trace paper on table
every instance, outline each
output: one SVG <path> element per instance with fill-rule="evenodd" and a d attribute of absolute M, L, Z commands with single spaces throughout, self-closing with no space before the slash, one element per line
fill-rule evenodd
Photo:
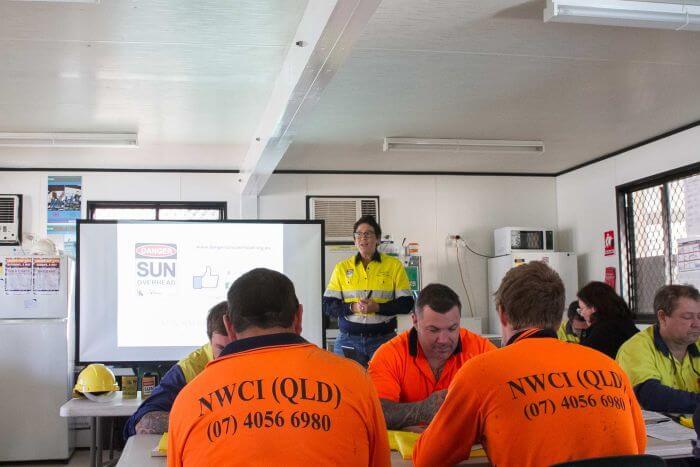
<path fill-rule="evenodd" d="M 642 410 L 643 419 L 645 423 L 654 423 L 671 420 L 670 418 L 660 413 L 644 410 Z"/>
<path fill-rule="evenodd" d="M 167 447 L 168 443 L 167 440 L 168 434 L 166 431 L 161 437 L 157 446 L 152 449 L 151 453 L 151 457 L 163 457 L 167 456 Z"/>
<path fill-rule="evenodd" d="M 647 435 L 651 437 L 665 441 L 672 441 L 693 440 L 697 437 L 694 430 L 684 427 L 677 423 L 672 421 L 670 422 L 664 422 L 648 425 L 646 427 Z"/>

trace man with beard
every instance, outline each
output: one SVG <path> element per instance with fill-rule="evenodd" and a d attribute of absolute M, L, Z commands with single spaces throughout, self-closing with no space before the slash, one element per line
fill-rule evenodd
<path fill-rule="evenodd" d="M 460 327 L 461 304 L 456 293 L 447 286 L 440 284 L 430 284 L 421 291 L 413 315 L 413 328 L 385 343 L 377 350 L 369 365 L 369 373 L 376 388 L 389 430 L 410 428 L 420 430 L 430 422 L 444 400 L 447 389 L 456 373 L 466 361 L 475 356 L 496 348 L 490 341 Z"/>

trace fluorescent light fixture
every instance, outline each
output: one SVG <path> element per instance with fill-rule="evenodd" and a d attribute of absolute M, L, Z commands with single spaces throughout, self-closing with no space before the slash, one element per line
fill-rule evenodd
<path fill-rule="evenodd" d="M 65 147 L 69 148 L 84 147 L 138 148 L 138 135 L 135 133 L 72 133 L 68 132 L 52 133 L 16 133 L 0 132 L 0 147 Z"/>
<path fill-rule="evenodd" d="M 696 31 L 700 30 L 700 6 L 677 3 L 620 0 L 548 0 L 543 16 L 545 22 L 579 23 L 597 25 L 668 29 Z"/>
<path fill-rule="evenodd" d="M 419 138 L 396 137 L 385 137 L 383 149 L 385 152 L 390 151 L 444 151 L 459 152 L 463 151 L 489 153 L 524 153 L 539 154 L 544 152 L 544 141 L 513 140 L 486 140 Z"/>

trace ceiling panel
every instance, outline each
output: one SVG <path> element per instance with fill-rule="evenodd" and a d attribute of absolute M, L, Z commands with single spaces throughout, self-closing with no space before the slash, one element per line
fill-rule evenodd
<path fill-rule="evenodd" d="M 338 72 L 280 164 L 281 169 L 336 170 L 404 170 L 556 172 L 700 119 L 700 95 L 695 92 L 700 74 L 700 33 L 542 23 L 543 0 L 383 0 L 345 64 Z M 0 166 L 47 164 L 56 155 L 63 166 L 118 167 L 125 164 L 149 168 L 238 168 L 245 155 L 308 0 L 150 0 L 103 0 L 98 4 L 0 0 L 0 131 L 138 131 L 144 148 L 136 152 L 110 152 L 96 159 L 94 151 L 25 151 L 0 148 Z M 545 140 L 546 153 L 538 156 L 461 154 L 383 153 L 380 147 L 385 136 Z"/>
<path fill-rule="evenodd" d="M 187 146 L 206 145 L 212 157 L 203 159 L 195 150 L 188 161 L 180 150 L 176 159 L 159 157 L 159 151 L 143 151 L 136 158 L 131 151 L 121 155 L 135 158 L 138 166 L 164 167 L 221 168 L 237 168 L 267 103 L 272 89 L 306 6 L 307 0 L 191 1 L 148 1 L 103 0 L 98 4 L 0 1 L 0 131 L 32 132 L 57 131 L 138 131 L 140 142 L 147 147 L 178 144 Z M 66 167 L 94 160 L 93 153 L 84 160 L 74 151 L 69 154 L 63 153 L 60 160 Z M 10 165 L 18 149 L 0 150 L 0 165 Z M 23 163 L 44 161 L 36 152 L 30 151 Z"/>
<path fill-rule="evenodd" d="M 700 119 L 700 96 L 695 92 L 700 66 L 700 33 L 542 23 L 543 1 L 492 0 L 458 1 L 384 0 L 350 57 L 326 91 L 313 117 L 299 133 L 280 169 L 415 170 L 557 172 Z M 385 136 L 452 138 L 545 140 L 546 152 L 542 155 L 429 154 L 412 152 L 382 153 L 380 147 Z"/>

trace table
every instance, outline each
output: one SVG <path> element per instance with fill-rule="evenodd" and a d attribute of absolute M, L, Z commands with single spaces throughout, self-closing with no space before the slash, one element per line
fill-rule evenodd
<path fill-rule="evenodd" d="M 162 435 L 155 435 L 147 434 L 145 435 L 136 435 L 129 437 L 120 457 L 117 467 L 164 467 L 166 464 L 166 457 L 152 457 L 151 452 L 157 445 Z"/>
<path fill-rule="evenodd" d="M 160 440 L 161 435 L 136 435 L 129 438 L 116 467 L 164 467 L 166 463 L 166 457 L 151 457 L 150 453 Z M 667 459 L 692 457 L 692 447 L 689 441 L 668 442 L 648 437 L 646 453 L 659 456 Z M 413 465 L 411 460 L 403 460 L 398 452 L 391 451 L 391 463 L 393 467 L 409 467 Z M 482 457 L 469 460 L 459 465 L 490 465 L 487 458 Z"/>
<path fill-rule="evenodd" d="M 102 445 L 101 418 L 108 417 L 129 417 L 136 411 L 142 401 L 140 390 L 135 399 L 123 399 L 121 391 L 117 391 L 115 397 L 106 402 L 96 402 L 82 398 L 74 398 L 68 401 L 61 406 L 59 411 L 60 417 L 90 417 L 91 435 L 90 458 L 90 463 L 91 467 L 102 467 Z"/>

